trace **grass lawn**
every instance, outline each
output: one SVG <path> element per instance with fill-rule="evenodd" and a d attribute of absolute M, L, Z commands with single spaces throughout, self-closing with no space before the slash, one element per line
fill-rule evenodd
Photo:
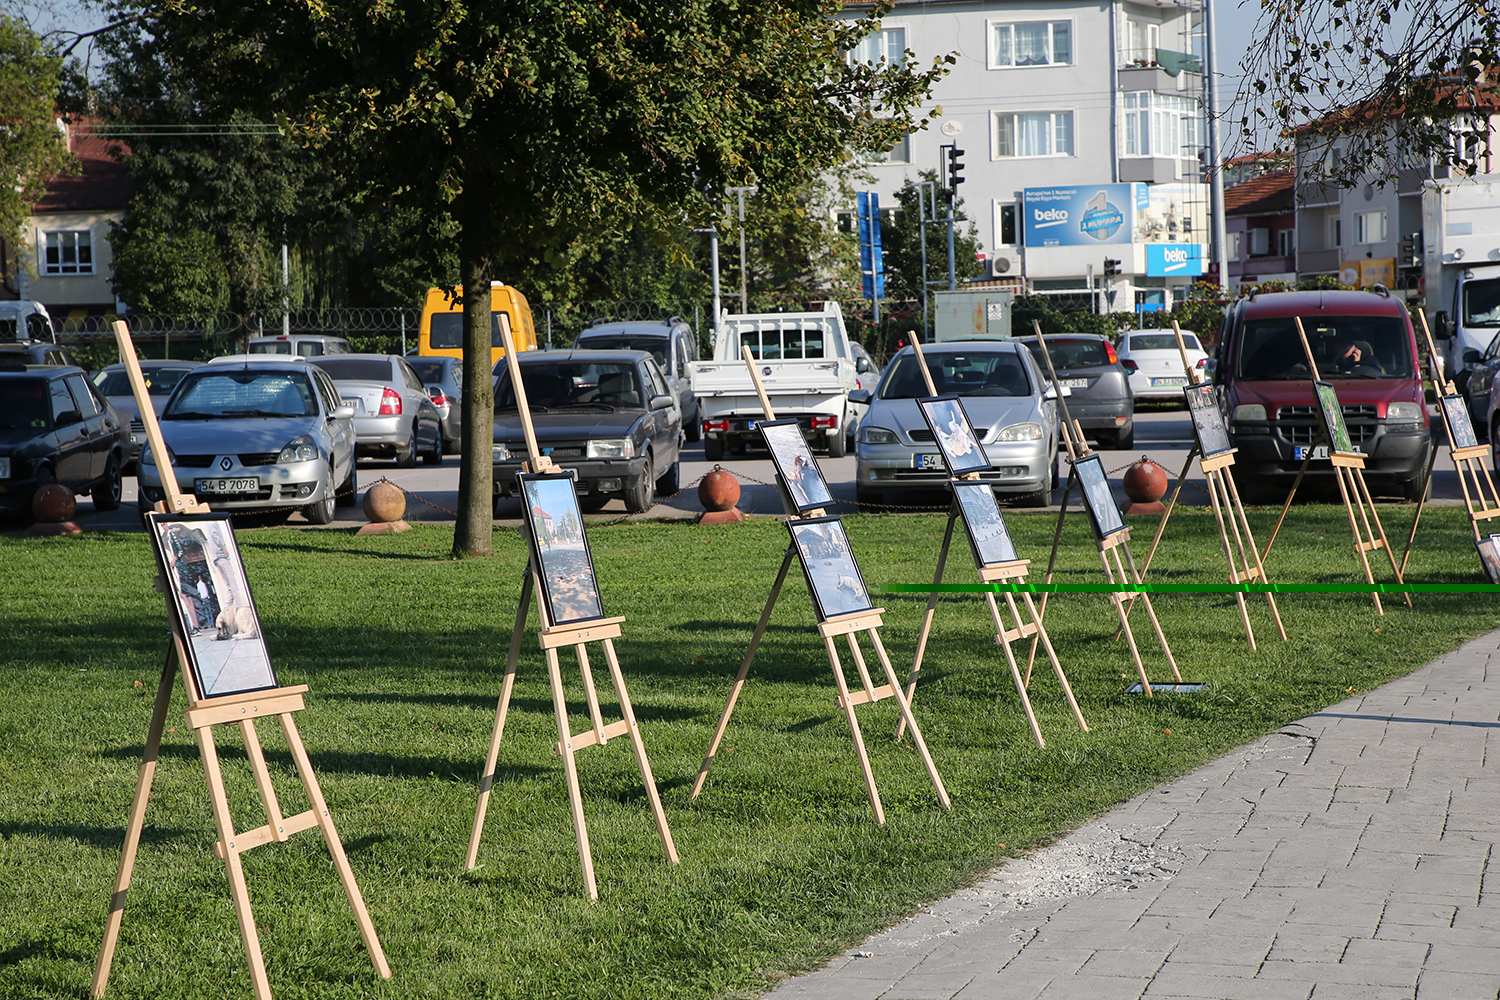
<path fill-rule="evenodd" d="M 1161 595 L 1154 600 L 1185 678 L 1209 683 L 1205 693 L 1147 698 L 1121 693 L 1135 674 L 1103 595 L 1065 595 L 1050 602 L 1047 624 L 1093 732 L 1079 733 L 1043 660 L 1031 688 L 1047 749 L 1033 745 L 980 597 L 960 594 L 941 600 L 914 710 L 954 802 L 943 811 L 912 748 L 892 740 L 897 712 L 890 700 L 859 710 L 889 822 L 874 824 L 800 573 L 794 568 L 702 797 L 687 794 L 788 539 L 780 522 L 757 519 L 734 528 L 627 522 L 590 531 L 607 613 L 628 616 L 619 651 L 682 862 L 665 863 L 627 740 L 581 751 L 578 762 L 602 899 L 583 898 L 543 659 L 527 638 L 477 871 L 461 869 L 526 555 L 518 534 L 497 531 L 493 559 L 450 561 L 451 529 L 430 526 L 385 538 L 279 528 L 242 532 L 241 547 L 282 683 L 312 685 L 298 722 L 395 975 L 376 980 L 317 832 L 244 855 L 272 985 L 277 997 L 724 997 L 751 994 L 966 884 L 1004 859 L 1047 843 L 1117 803 L 1288 722 L 1405 673 L 1500 623 L 1500 602 L 1485 594 L 1418 595 L 1410 611 L 1394 596 L 1380 618 L 1365 595 L 1285 595 L 1278 601 L 1291 641 L 1277 640 L 1263 598 L 1250 603 L 1260 649 L 1250 651 L 1229 595 Z M 81 998 L 88 992 L 164 650 L 166 617 L 145 535 L 90 534 L 68 540 L 0 536 L 0 787 L 0 997 Z M 182 721 L 179 690 L 169 722 L 108 996 L 126 999 L 250 997 L 250 989 L 195 742 Z M 1273 583 L 1362 582 L 1342 507 L 1302 506 L 1293 512 L 1266 566 Z M 940 516 L 853 516 L 847 530 L 870 585 L 930 581 L 945 520 Z M 1483 582 L 1462 509 L 1428 510 L 1407 577 L 1414 582 Z M 1226 572 L 1211 514 L 1189 509 L 1175 514 L 1150 579 L 1221 584 Z M 240 830 L 262 824 L 240 743 L 229 727 L 216 730 Z M 925 596 L 887 596 L 884 640 L 901 672 L 913 654 Z M 1079 513 L 1065 528 L 1058 582 L 1103 582 L 1097 554 Z M 307 808 L 278 729 L 260 728 L 287 814 Z M 1011 514 L 1018 549 L 1044 568 L 1056 516 Z M 1136 630 L 1153 680 L 1170 677 L 1140 612 Z M 575 731 L 586 727 L 572 655 L 563 657 Z M 1385 508 L 1386 529 L 1399 548 L 1410 525 L 1411 507 Z M 962 539 L 947 582 L 976 580 Z M 1255 510 L 1251 518 L 1263 543 L 1277 511 Z M 1156 522 L 1144 520 L 1133 547 L 1143 559 Z M 609 721 L 618 718 L 605 672 L 597 674 Z"/>

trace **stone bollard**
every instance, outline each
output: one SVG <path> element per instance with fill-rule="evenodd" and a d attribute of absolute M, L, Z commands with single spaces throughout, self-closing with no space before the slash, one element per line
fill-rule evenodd
<path fill-rule="evenodd" d="M 1165 469 L 1143 455 L 1140 460 L 1130 466 L 1123 476 L 1123 490 L 1131 501 L 1124 514 L 1164 514 L 1166 508 L 1160 501 L 1167 491 L 1168 477 Z"/>
<path fill-rule="evenodd" d="M 76 512 L 76 498 L 71 490 L 57 483 L 49 483 L 36 491 L 31 500 L 30 507 L 35 521 L 28 530 L 28 535 L 41 536 L 74 535 L 81 533 L 81 529 L 72 519 Z"/>
<path fill-rule="evenodd" d="M 738 481 L 731 473 L 716 466 L 713 471 L 704 476 L 698 487 L 698 500 L 707 512 L 701 515 L 697 523 L 701 525 L 712 525 L 738 523 L 744 520 L 745 515 L 735 507 L 741 494 L 741 488 Z"/>
<path fill-rule="evenodd" d="M 406 494 L 393 483 L 383 479 L 366 490 L 361 506 L 370 523 L 357 530 L 357 535 L 376 535 L 405 532 L 411 528 L 403 519 L 406 508 Z"/>

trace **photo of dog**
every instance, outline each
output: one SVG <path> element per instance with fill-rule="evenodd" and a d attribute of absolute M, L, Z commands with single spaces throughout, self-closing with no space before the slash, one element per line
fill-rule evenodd
<path fill-rule="evenodd" d="M 223 608 L 216 620 L 216 639 L 220 640 L 257 638 L 257 633 L 255 616 L 249 607 L 230 607 Z"/>

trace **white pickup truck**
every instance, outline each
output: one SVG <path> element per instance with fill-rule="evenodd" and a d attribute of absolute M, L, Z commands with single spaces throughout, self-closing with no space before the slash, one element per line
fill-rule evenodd
<path fill-rule="evenodd" d="M 777 419 L 796 418 L 811 446 L 824 447 L 831 458 L 846 455 L 852 410 L 847 394 L 859 385 L 859 376 L 875 374 L 870 361 L 854 358 L 838 302 L 826 302 L 821 312 L 721 315 L 716 326 L 712 359 L 692 364 L 694 393 L 699 398 L 706 459 L 720 460 L 727 449 L 741 454 L 747 442 L 761 443 L 756 426 L 765 416 L 744 359 L 747 354 L 757 360 L 757 368 Z"/>

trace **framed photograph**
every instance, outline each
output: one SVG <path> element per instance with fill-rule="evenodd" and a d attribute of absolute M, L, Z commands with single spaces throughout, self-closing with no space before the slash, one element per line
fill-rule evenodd
<path fill-rule="evenodd" d="M 957 396 L 919 398 L 918 406 L 932 433 L 952 477 L 989 469 L 990 464 Z"/>
<path fill-rule="evenodd" d="M 199 700 L 278 687 L 228 514 L 186 515 L 152 513 L 147 518 L 158 566 L 167 584 L 167 601 L 174 624 L 181 636 Z"/>
<path fill-rule="evenodd" d="M 1101 541 L 1108 536 L 1125 528 L 1122 515 L 1113 497 L 1101 460 L 1098 455 L 1091 455 L 1074 463 L 1074 468 L 1082 485 L 1083 496 L 1097 539 Z"/>
<path fill-rule="evenodd" d="M 1333 385 L 1326 382 L 1316 381 L 1314 385 L 1319 408 L 1326 433 L 1329 439 L 1331 452 L 1355 454 L 1347 427 L 1344 422 L 1342 410 Z"/>
<path fill-rule="evenodd" d="M 1495 584 L 1500 584 L 1500 534 L 1492 534 L 1476 542 L 1483 567 L 1490 583 Z"/>
<path fill-rule="evenodd" d="M 1017 561 L 1018 556 L 992 489 L 987 483 L 975 481 L 953 481 L 951 485 L 965 524 L 977 565 L 981 567 Z"/>
<path fill-rule="evenodd" d="M 802 562 L 820 621 L 837 616 L 871 609 L 873 605 L 849 545 L 841 520 L 835 517 L 800 520 L 793 519 L 786 522 Z"/>
<path fill-rule="evenodd" d="M 518 476 L 528 520 L 527 536 L 539 573 L 542 599 L 551 625 L 566 625 L 604 617 L 596 576 L 575 491 L 575 480 L 571 473 L 559 474 L 522 474 Z"/>
<path fill-rule="evenodd" d="M 1185 396 L 1202 457 L 1209 458 L 1230 452 L 1232 448 L 1224 422 L 1223 415 L 1213 386 L 1208 384 L 1184 386 Z"/>
<path fill-rule="evenodd" d="M 1468 409 L 1462 396 L 1456 395 L 1443 395 L 1440 399 L 1450 432 L 1450 449 L 1460 449 L 1477 445 L 1477 440 Z"/>
<path fill-rule="evenodd" d="M 788 489 L 795 510 L 799 513 L 832 505 L 834 500 L 796 420 L 789 419 L 758 423 L 758 427 L 771 454 L 777 470 Z"/>

